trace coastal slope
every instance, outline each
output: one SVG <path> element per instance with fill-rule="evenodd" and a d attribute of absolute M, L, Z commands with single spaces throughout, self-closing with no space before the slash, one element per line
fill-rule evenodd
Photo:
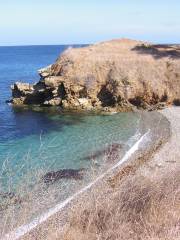
<path fill-rule="evenodd" d="M 12 87 L 12 103 L 16 105 L 28 104 L 36 104 L 46 106 L 60 106 L 65 109 L 105 110 L 120 111 L 124 111 L 131 110 L 135 108 L 140 108 L 153 110 L 171 104 L 180 105 L 180 45 L 156 45 L 144 42 L 126 39 L 121 39 L 100 43 L 77 49 L 73 48 L 68 49 L 59 57 L 55 63 L 43 69 L 39 70 L 40 77 L 40 81 L 32 85 L 25 83 L 15 83 Z"/>

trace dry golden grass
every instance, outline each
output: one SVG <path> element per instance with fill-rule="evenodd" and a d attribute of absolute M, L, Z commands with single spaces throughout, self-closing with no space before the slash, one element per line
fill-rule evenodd
<path fill-rule="evenodd" d="M 150 182 L 147 178 L 140 176 L 130 176 L 117 185 L 113 188 L 102 189 L 97 193 L 90 194 L 85 201 L 82 201 L 73 208 L 69 217 L 69 222 L 66 227 L 66 230 L 62 233 L 57 231 L 49 236 L 49 239 L 78 240 L 113 240 L 117 239 L 122 240 L 176 240 L 180 239 L 180 189 L 179 185 L 180 179 L 179 170 L 166 177 L 159 182 Z"/>
<path fill-rule="evenodd" d="M 36 217 L 47 211 L 48 208 L 56 204 L 58 197 L 61 197 L 61 193 L 64 189 L 64 186 L 61 182 L 57 185 L 53 184 L 49 186 L 42 181 L 42 177 L 46 173 L 45 168 L 40 168 L 36 170 L 36 169 L 29 167 L 25 173 L 26 174 L 22 174 L 21 179 L 17 183 L 13 185 L 14 177 L 17 172 L 12 172 L 10 167 L 6 165 L 5 170 L 7 172 L 11 172 L 13 173 L 12 176 L 7 176 L 7 180 L 8 192 L 0 186 L 0 238 L 6 234 L 14 230 L 18 227 L 22 225 L 26 224 L 32 221 Z M 29 160 L 28 167 L 30 165 Z M 0 175 L 1 180 L 2 175 Z"/>

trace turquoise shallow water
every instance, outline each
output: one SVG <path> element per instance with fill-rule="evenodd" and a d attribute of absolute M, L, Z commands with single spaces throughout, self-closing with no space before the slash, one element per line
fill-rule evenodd
<path fill-rule="evenodd" d="M 113 115 L 78 114 L 72 113 L 63 113 L 59 114 L 45 113 L 41 113 L 45 119 L 49 121 L 50 129 L 44 132 L 42 130 L 40 134 L 35 134 L 33 133 L 20 138 L 11 139 L 0 144 L 1 168 L 4 167 L 1 174 L 2 178 L 2 182 L 5 186 L 7 181 L 6 177 L 12 174 L 14 187 L 22 177 L 30 171 L 41 170 L 45 173 L 49 171 L 56 171 L 60 169 L 70 169 L 89 168 L 94 167 L 94 162 L 86 159 L 87 156 L 107 148 L 110 145 L 118 143 L 127 143 L 130 138 L 136 133 L 139 120 L 138 115 L 131 113 L 121 113 Z M 97 163 L 103 164 L 103 155 L 96 159 Z M 29 112 L 31 110 L 24 110 Z"/>
<path fill-rule="evenodd" d="M 138 131 L 140 118 L 138 114 L 130 113 L 120 113 L 112 115 L 103 115 L 76 113 L 45 113 L 33 112 L 33 114 L 42 114 L 43 118 L 49 122 L 50 129 L 39 134 L 34 133 L 18 138 L 11 139 L 5 142 L 0 144 L 0 157 L 6 161 L 1 161 L 1 193 L 9 192 L 15 195 L 15 199 L 19 199 L 21 204 L 9 205 L 2 213 L 0 210 L 0 228 L 5 225 L 5 230 L 9 226 L 18 226 L 31 221 L 36 217 L 46 212 L 51 208 L 74 194 L 90 182 L 94 180 L 122 158 L 121 151 L 125 154 L 124 150 L 120 149 L 114 159 L 112 159 L 114 155 L 110 153 L 110 158 L 108 158 L 108 153 L 103 154 L 99 154 L 94 158 L 88 158 L 97 153 L 103 153 L 105 149 L 115 145 L 122 144 L 127 151 L 137 140 L 139 136 Z M 42 182 L 42 178 L 46 173 L 63 169 L 83 169 L 83 179 L 61 179 L 53 184 L 47 185 Z M 29 113 L 30 109 L 22 112 Z M 21 222 L 21 216 L 24 217 Z"/>

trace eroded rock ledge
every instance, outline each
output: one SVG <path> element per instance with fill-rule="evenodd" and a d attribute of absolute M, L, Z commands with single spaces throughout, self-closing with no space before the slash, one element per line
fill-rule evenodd
<path fill-rule="evenodd" d="M 131 110 L 135 108 L 153 109 L 168 104 L 180 105 L 180 45 L 155 45 L 143 42 L 124 39 L 105 42 L 82 48 L 76 49 L 68 49 L 59 57 L 55 63 L 43 69 L 39 70 L 40 78 L 39 82 L 32 85 L 25 83 L 15 83 L 12 87 L 12 103 L 16 105 L 27 104 L 36 104 L 46 106 L 60 106 L 66 109 L 106 110 L 121 111 Z"/>

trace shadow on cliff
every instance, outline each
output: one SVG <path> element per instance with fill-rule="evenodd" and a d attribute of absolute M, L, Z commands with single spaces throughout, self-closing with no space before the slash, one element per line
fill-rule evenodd
<path fill-rule="evenodd" d="M 147 54 L 151 55 L 156 59 L 165 58 L 163 57 L 168 57 L 174 59 L 179 59 L 180 57 L 180 45 L 164 44 L 155 45 L 151 45 L 141 44 L 143 45 L 139 45 L 133 48 L 132 47 L 132 51 L 136 51 L 138 54 L 142 54 L 147 55 Z"/>

